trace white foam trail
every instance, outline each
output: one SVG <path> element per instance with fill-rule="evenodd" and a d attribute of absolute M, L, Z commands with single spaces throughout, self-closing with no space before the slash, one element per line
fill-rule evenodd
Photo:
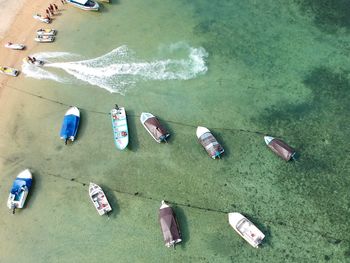
<path fill-rule="evenodd" d="M 141 79 L 148 80 L 174 80 L 178 79 L 185 80 L 194 78 L 200 74 L 204 74 L 207 70 L 205 60 L 208 55 L 206 51 L 202 48 L 194 48 L 189 46 L 185 43 L 180 42 L 167 47 L 167 55 L 176 57 L 180 55 L 181 58 L 163 59 L 155 60 L 150 62 L 144 61 L 138 61 L 133 57 L 134 53 L 125 46 L 121 46 L 102 56 L 93 59 L 70 62 L 63 61 L 77 55 L 64 52 L 48 52 L 35 54 L 36 58 L 47 61 L 43 68 L 36 67 L 26 64 L 23 65 L 23 73 L 31 77 L 41 79 L 45 78 L 63 82 L 68 80 L 53 73 L 48 72 L 46 68 L 54 68 L 61 69 L 78 79 L 103 88 L 113 93 L 117 93 L 124 94 L 127 88 L 133 85 L 137 81 Z"/>

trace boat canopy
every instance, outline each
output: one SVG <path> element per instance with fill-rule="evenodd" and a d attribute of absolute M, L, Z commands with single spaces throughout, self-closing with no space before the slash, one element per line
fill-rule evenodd
<path fill-rule="evenodd" d="M 175 216 L 171 207 L 165 207 L 167 208 L 160 209 L 159 218 L 160 223 L 163 236 L 166 246 L 171 246 L 175 244 L 176 243 L 181 242 L 181 236 L 177 223 Z"/>
<path fill-rule="evenodd" d="M 73 0 L 71 1 L 79 4 L 84 5 L 89 1 L 87 0 Z"/>
<path fill-rule="evenodd" d="M 72 137 L 70 136 L 75 136 L 79 122 L 79 117 L 78 117 L 74 115 L 66 115 L 64 118 L 64 119 L 61 131 L 60 136 L 65 139 Z"/>
<path fill-rule="evenodd" d="M 31 185 L 32 181 L 33 180 L 29 178 L 27 179 L 22 178 L 20 179 L 16 179 L 14 182 L 11 190 L 11 194 L 17 195 L 18 194 L 21 192 L 21 188 L 25 186 L 29 189 Z"/>

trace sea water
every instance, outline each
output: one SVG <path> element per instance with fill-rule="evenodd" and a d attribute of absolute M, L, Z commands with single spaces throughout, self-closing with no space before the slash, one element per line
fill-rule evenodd
<path fill-rule="evenodd" d="M 16 103 L 3 104 L 1 151 L 2 168 L 0 194 L 4 204 L 1 210 L 0 262 L 19 260 L 29 262 L 333 262 L 349 261 L 348 221 L 349 211 L 349 167 L 348 156 L 349 77 L 350 67 L 348 58 L 349 24 L 341 1 L 326 4 L 321 1 L 175 1 L 161 0 L 145 1 L 135 0 L 104 3 L 100 12 L 85 12 L 66 5 L 52 25 L 59 30 L 55 43 L 38 45 L 31 54 L 48 62 L 41 68 L 23 65 L 21 77 L 8 83 L 1 96 L 16 97 Z M 8 193 L 16 174 L 28 167 L 33 171 L 34 183 L 25 208 L 12 216 L 5 206 Z M 184 241 L 174 249 L 164 247 L 158 219 L 158 209 L 163 199 L 175 208 Z M 228 223 L 227 212 L 240 212 L 258 226 L 266 236 L 262 249 L 254 249 L 234 232 Z M 125 151 L 115 149 L 109 111 L 116 104 L 126 107 L 131 142 Z M 71 104 L 81 108 L 81 123 L 76 141 L 67 147 L 58 137 L 64 113 Z M 167 144 L 157 144 L 139 122 L 140 112 L 152 112 L 172 134 Z M 212 160 L 198 142 L 195 133 L 198 125 L 209 128 L 226 150 L 221 160 Z M 266 134 L 283 139 L 298 151 L 300 158 L 295 162 L 286 163 L 267 148 L 262 137 Z M 109 218 L 98 216 L 88 196 L 88 182 L 94 182 L 102 186 L 114 209 Z"/>

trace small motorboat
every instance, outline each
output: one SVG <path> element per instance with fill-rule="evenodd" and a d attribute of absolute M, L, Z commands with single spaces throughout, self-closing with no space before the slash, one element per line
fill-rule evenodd
<path fill-rule="evenodd" d="M 4 46 L 7 48 L 15 50 L 22 50 L 26 47 L 25 46 L 24 44 L 18 44 L 10 42 L 6 43 Z"/>
<path fill-rule="evenodd" d="M 8 208 L 13 210 L 13 214 L 15 213 L 15 209 L 19 208 L 23 208 L 25 202 L 29 191 L 31 187 L 32 183 L 32 175 L 29 169 L 25 169 L 25 170 L 20 173 L 19 173 L 14 182 L 9 195 L 7 203 Z"/>
<path fill-rule="evenodd" d="M 98 11 L 99 9 L 99 4 L 96 2 L 92 0 L 68 0 L 66 1 L 74 6 L 87 11 L 93 10 L 91 11 Z"/>
<path fill-rule="evenodd" d="M 97 211 L 101 216 L 105 214 L 109 215 L 108 214 L 108 212 L 112 211 L 112 209 L 108 201 L 106 196 L 103 191 L 101 187 L 94 183 L 91 183 L 90 181 L 89 190 L 89 194 L 90 198 L 94 205 Z"/>
<path fill-rule="evenodd" d="M 182 242 L 181 236 L 181 232 L 180 232 L 177 220 L 172 208 L 163 200 L 160 207 L 159 212 L 159 220 L 166 248 L 167 247 L 173 247 L 178 243 Z"/>
<path fill-rule="evenodd" d="M 19 70 L 13 68 L 7 67 L 0 67 L 0 72 L 7 75 L 14 76 L 14 77 L 18 76 L 19 72 Z"/>
<path fill-rule="evenodd" d="M 233 213 L 229 213 L 228 215 L 229 223 L 236 232 L 242 237 L 251 245 L 256 248 L 258 248 L 265 236 L 256 226 L 240 213 L 235 212 Z"/>
<path fill-rule="evenodd" d="M 42 17 L 40 14 L 37 14 L 33 15 L 33 18 L 37 20 L 48 24 L 51 23 L 51 19 L 46 17 Z"/>
<path fill-rule="evenodd" d="M 78 108 L 76 107 L 72 107 L 67 110 L 67 111 L 64 117 L 61 130 L 60 133 L 60 138 L 64 140 L 66 145 L 69 139 L 72 143 L 75 139 L 79 125 L 80 117 L 80 112 Z"/>
<path fill-rule="evenodd" d="M 216 157 L 220 158 L 221 155 L 224 151 L 223 147 L 220 145 L 216 139 L 208 129 L 204 127 L 198 126 L 196 132 L 197 137 L 200 143 L 205 149 L 211 158 L 215 159 Z"/>
<path fill-rule="evenodd" d="M 125 149 L 127 147 L 129 140 L 129 136 L 128 129 L 126 112 L 124 107 L 118 107 L 117 104 L 115 108 L 111 110 L 110 114 L 111 114 L 112 125 L 114 136 L 114 141 L 117 148 L 121 150 Z"/>
<path fill-rule="evenodd" d="M 40 28 L 42 29 L 37 30 L 37 36 L 55 36 L 57 32 L 55 29 L 44 29 Z"/>
<path fill-rule="evenodd" d="M 296 151 L 291 147 L 283 141 L 279 139 L 269 136 L 264 136 L 264 139 L 267 146 L 274 152 L 279 156 L 286 161 L 288 161 L 292 159 L 295 159 Z"/>
<path fill-rule="evenodd" d="M 155 116 L 150 113 L 147 113 L 143 112 L 140 117 L 140 120 L 142 124 L 149 133 L 158 143 L 165 142 L 170 135 L 165 128 L 161 125 L 159 121 Z"/>
<path fill-rule="evenodd" d="M 33 65 L 38 66 L 42 66 L 46 63 L 44 61 L 36 59 L 33 57 L 34 58 L 28 57 L 24 58 L 23 57 L 23 62 Z"/>
<path fill-rule="evenodd" d="M 33 39 L 37 42 L 44 43 L 49 43 L 54 41 L 56 39 L 54 38 L 56 37 L 52 36 L 39 35 L 35 38 Z"/>

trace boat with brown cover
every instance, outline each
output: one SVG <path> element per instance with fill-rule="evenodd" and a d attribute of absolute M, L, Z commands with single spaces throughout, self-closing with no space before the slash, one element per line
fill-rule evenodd
<path fill-rule="evenodd" d="M 164 128 L 156 117 L 150 113 L 142 112 L 140 119 L 141 122 L 145 128 L 149 133 L 158 143 L 165 142 L 170 135 L 166 129 Z"/>
<path fill-rule="evenodd" d="M 220 156 L 224 151 L 223 147 L 220 145 L 216 139 L 208 129 L 204 127 L 198 126 L 196 132 L 197 137 L 202 146 L 203 146 L 211 158 L 215 159 L 216 157 L 220 158 Z"/>
<path fill-rule="evenodd" d="M 162 200 L 161 205 L 159 211 L 159 220 L 165 244 L 166 247 L 176 246 L 174 245 L 178 243 L 182 242 L 181 235 L 178 224 L 175 214 L 170 206 L 166 204 L 164 200 Z"/>
<path fill-rule="evenodd" d="M 279 139 L 277 139 L 271 136 L 264 136 L 264 138 L 265 142 L 270 149 L 283 159 L 287 161 L 288 161 L 295 158 L 296 151 L 286 143 L 283 141 Z"/>

